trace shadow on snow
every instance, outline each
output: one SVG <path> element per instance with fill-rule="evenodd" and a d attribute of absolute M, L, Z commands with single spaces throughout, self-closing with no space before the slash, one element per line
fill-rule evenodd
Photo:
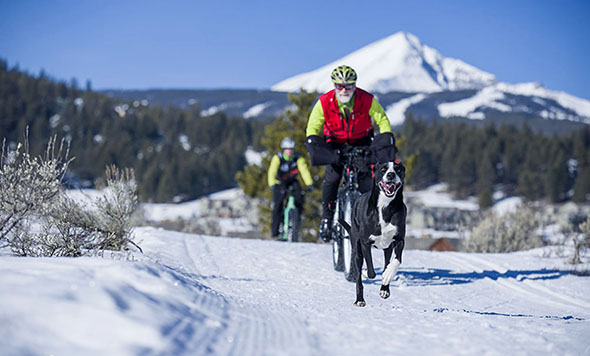
<path fill-rule="evenodd" d="M 398 271 L 397 276 L 406 286 L 423 286 L 450 285 L 470 283 L 478 280 L 487 279 L 495 280 L 504 279 L 513 279 L 518 281 L 531 280 L 548 280 L 557 279 L 567 275 L 579 275 L 576 271 L 549 269 L 527 270 L 509 270 L 503 273 L 493 270 L 485 270 L 481 272 L 458 272 L 446 269 L 417 269 L 405 268 Z M 380 284 L 381 280 L 379 278 L 371 280 L 365 280 L 364 283 L 369 284 Z M 383 269 L 381 268 L 376 268 L 376 273 L 381 276 Z"/>

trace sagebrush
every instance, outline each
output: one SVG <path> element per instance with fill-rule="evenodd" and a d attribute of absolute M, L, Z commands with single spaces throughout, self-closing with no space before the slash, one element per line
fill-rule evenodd
<path fill-rule="evenodd" d="M 562 229 L 563 233 L 572 240 L 574 249 L 573 254 L 569 262 L 573 264 L 578 264 L 582 263 L 581 254 L 582 250 L 590 248 L 590 216 L 574 214 L 569 217 L 568 225 Z"/>
<path fill-rule="evenodd" d="M 542 246 L 542 240 L 536 235 L 536 231 L 539 226 L 538 220 L 533 209 L 524 207 L 516 211 L 499 216 L 494 214 L 491 214 L 485 218 L 474 228 L 470 237 L 465 242 L 465 250 L 471 252 L 485 252 L 489 253 L 510 252 L 530 249 Z"/>
<path fill-rule="evenodd" d="M 58 147 L 55 136 L 49 140 L 45 154 L 39 157 L 33 157 L 28 150 L 28 137 L 25 136 L 25 144 L 19 144 L 12 150 L 3 142 L 0 163 L 0 242 L 4 247 L 8 246 L 18 256 L 79 256 L 99 250 L 125 250 L 131 245 L 138 247 L 132 240 L 132 228 L 129 218 L 137 206 L 137 187 L 132 170 L 120 170 L 114 166 L 106 167 L 106 186 L 102 189 L 103 195 L 91 202 L 83 203 L 75 201 L 66 194 L 61 184 L 69 164 L 73 160 L 69 156 L 69 146 L 62 140 Z"/>

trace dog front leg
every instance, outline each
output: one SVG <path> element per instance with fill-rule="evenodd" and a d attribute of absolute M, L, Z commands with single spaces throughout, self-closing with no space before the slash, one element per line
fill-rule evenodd
<path fill-rule="evenodd" d="M 369 279 L 373 279 L 376 275 L 372 259 L 371 246 L 370 244 L 361 243 L 362 249 L 362 253 L 364 257 L 367 267 L 367 275 Z"/>
<path fill-rule="evenodd" d="M 380 296 L 386 300 L 390 295 L 390 289 L 389 284 L 396 274 L 399 267 L 401 263 L 401 255 L 403 248 L 404 241 L 401 241 L 395 249 L 395 259 L 388 264 L 384 270 L 383 275 L 382 285 L 380 291 Z M 394 246 L 390 246 L 389 248 L 385 250 L 385 254 L 386 262 L 388 259 L 387 255 L 389 254 L 389 258 L 390 260 Z"/>
<path fill-rule="evenodd" d="M 393 247 L 391 244 L 389 247 L 383 250 L 384 252 L 384 266 L 383 270 L 385 270 L 389 264 L 390 263 L 393 252 Z"/>
<path fill-rule="evenodd" d="M 390 263 L 393 252 L 393 245 L 390 245 L 388 248 L 384 249 L 384 271 L 382 277 L 382 285 L 380 289 L 380 295 L 383 299 L 387 299 L 390 295 L 390 290 L 389 283 L 391 279 L 387 280 L 388 270 L 391 264 Z"/>
<path fill-rule="evenodd" d="M 391 244 L 388 248 L 384 249 L 384 261 L 383 276 L 382 285 L 380 289 L 380 295 L 383 299 L 387 299 L 390 295 L 390 291 L 389 284 L 385 284 L 385 274 L 390 263 L 393 252 L 393 247 Z"/>
<path fill-rule="evenodd" d="M 364 300 L 363 294 L 362 273 L 363 257 L 363 253 L 360 242 L 357 242 L 357 246 L 356 250 L 354 262 L 356 266 L 356 273 L 357 277 L 356 284 L 356 300 L 354 305 L 358 307 L 362 307 L 366 306 L 366 302 Z"/>

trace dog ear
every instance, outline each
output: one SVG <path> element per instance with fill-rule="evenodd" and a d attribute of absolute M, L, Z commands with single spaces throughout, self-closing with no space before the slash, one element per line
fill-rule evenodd
<path fill-rule="evenodd" d="M 395 165 L 394 169 L 395 167 L 396 172 L 402 179 L 405 178 L 405 172 L 406 170 L 404 164 L 400 162 L 396 162 Z"/>
<path fill-rule="evenodd" d="M 366 216 L 368 216 L 369 215 L 371 211 L 371 207 L 376 207 L 377 205 L 378 197 L 379 193 L 379 189 L 377 186 L 377 178 L 376 174 L 373 174 L 372 180 L 371 191 L 369 199 L 367 206 Z M 377 167 L 374 168 L 377 169 Z"/>

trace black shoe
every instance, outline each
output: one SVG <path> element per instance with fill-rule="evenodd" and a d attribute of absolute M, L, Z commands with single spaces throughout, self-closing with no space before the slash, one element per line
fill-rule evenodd
<path fill-rule="evenodd" d="M 325 218 L 321 220 L 321 223 L 319 233 L 320 238 L 323 242 L 327 242 L 331 241 L 331 233 L 330 224 L 331 226 L 329 219 Z"/>

